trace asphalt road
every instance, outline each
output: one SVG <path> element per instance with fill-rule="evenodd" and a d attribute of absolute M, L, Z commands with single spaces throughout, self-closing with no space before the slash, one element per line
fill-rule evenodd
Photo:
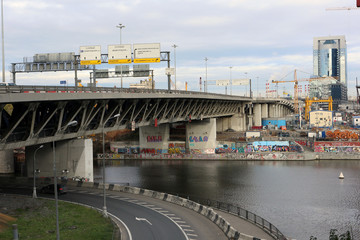
<path fill-rule="evenodd" d="M 177 240 L 193 240 L 204 239 L 224 240 L 228 239 L 225 235 L 215 224 L 205 217 L 193 211 L 171 203 L 151 198 L 144 196 L 112 191 L 107 191 L 107 211 L 121 220 L 129 230 L 130 234 L 128 239 L 137 240 L 149 239 L 164 240 L 172 239 Z M 69 188 L 67 194 L 59 195 L 59 200 L 69 201 L 83 204 L 102 209 L 103 205 L 103 195 L 102 191 L 98 189 L 78 188 Z M 2 188 L 1 192 L 32 195 L 32 189 L 14 189 Z M 53 195 L 43 194 L 38 193 L 38 197 L 44 197 L 53 198 Z"/>

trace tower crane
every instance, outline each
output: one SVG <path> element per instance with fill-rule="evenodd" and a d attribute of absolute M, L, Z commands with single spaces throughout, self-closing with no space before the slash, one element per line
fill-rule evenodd
<path fill-rule="evenodd" d="M 279 80 L 281 81 L 276 80 L 272 80 L 272 83 L 277 83 L 275 84 L 282 83 L 286 83 L 293 82 L 294 84 L 294 102 L 295 114 L 298 114 L 298 82 L 305 81 L 310 81 L 308 82 L 319 80 L 327 80 L 333 77 L 321 77 L 311 78 L 297 79 L 297 71 L 295 68 L 294 73 L 294 80 L 285 81 Z"/>

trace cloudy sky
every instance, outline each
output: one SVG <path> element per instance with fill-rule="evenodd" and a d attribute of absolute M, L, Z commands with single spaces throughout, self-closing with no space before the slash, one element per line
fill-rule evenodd
<path fill-rule="evenodd" d="M 291 72 L 295 69 L 299 70 L 298 78 L 307 78 L 313 73 L 312 60 L 313 37 L 345 35 L 347 43 L 348 59 L 348 84 L 350 95 L 355 95 L 355 78 L 360 76 L 360 10 L 327 11 L 326 8 L 343 7 L 355 7 L 357 0 L 293 0 L 289 1 L 273 0 L 147 0 L 107 0 L 103 1 L 85 0 L 4 0 L 5 61 L 6 65 L 6 80 L 11 82 L 9 69 L 12 63 L 22 62 L 24 57 L 31 57 L 38 53 L 79 52 L 79 46 L 100 45 L 103 53 L 107 53 L 107 45 L 120 43 L 120 32 L 116 25 L 123 23 L 122 44 L 147 43 L 161 43 L 161 51 L 170 51 L 172 63 L 174 66 L 174 44 L 179 45 L 176 49 L 176 70 L 177 88 L 183 90 L 187 81 L 189 90 L 199 91 L 199 78 L 205 79 L 206 65 L 204 60 L 207 56 L 207 80 L 218 80 L 229 79 L 231 74 L 232 79 L 251 78 L 254 93 L 264 96 L 266 83 L 274 79 L 292 80 L 293 76 Z M 67 80 L 70 86 L 74 84 L 74 72 L 58 72 L 54 73 L 17 73 L 17 84 L 26 84 L 59 85 L 59 80 Z M 150 64 L 155 74 L 156 88 L 167 89 L 167 79 L 165 74 L 166 62 Z M 120 86 L 120 79 L 101 79 L 98 84 L 102 86 Z M 243 86 L 234 86 L 231 93 L 242 95 L 249 90 Z M 79 75 L 85 85 L 89 80 L 89 72 L 83 71 Z M 123 83 L 125 87 L 132 83 L 139 82 L 140 78 L 126 78 Z M 224 87 L 209 86 L 209 91 L 224 93 Z M 293 88 L 292 84 L 279 85 L 279 90 L 285 89 L 291 92 Z M 112 68 L 115 66 L 102 64 L 96 68 Z M 271 83 L 270 88 L 276 88 Z"/>

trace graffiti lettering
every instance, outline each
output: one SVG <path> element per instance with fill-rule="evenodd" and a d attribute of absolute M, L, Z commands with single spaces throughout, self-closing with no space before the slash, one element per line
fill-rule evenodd
<path fill-rule="evenodd" d="M 207 142 L 208 140 L 208 136 L 202 136 L 204 137 L 200 136 L 198 137 L 196 136 L 190 136 L 189 139 L 190 142 Z"/>
<path fill-rule="evenodd" d="M 147 142 L 162 142 L 162 136 L 147 136 Z"/>

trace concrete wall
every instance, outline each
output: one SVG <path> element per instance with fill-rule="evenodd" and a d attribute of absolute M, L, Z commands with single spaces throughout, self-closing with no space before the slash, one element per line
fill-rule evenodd
<path fill-rule="evenodd" d="M 91 139 L 73 139 L 66 141 L 60 141 L 55 143 L 55 154 L 57 175 L 58 177 L 65 176 L 69 177 L 78 176 L 86 178 L 93 182 L 93 145 Z M 52 143 L 46 143 L 43 148 L 39 149 L 36 153 L 35 160 L 35 169 L 40 169 L 39 177 L 54 177 L 53 166 L 53 152 Z M 33 168 L 34 154 L 39 145 L 26 147 L 25 157 L 26 155 L 26 162 L 27 176 L 32 177 L 33 175 Z M 67 174 L 63 174 L 62 170 L 66 169 L 70 172 Z"/>
<path fill-rule="evenodd" d="M 3 150 L 5 151 L 0 151 L 0 174 L 5 174 L 14 173 L 14 157 L 13 150 Z"/>
<path fill-rule="evenodd" d="M 152 150 L 156 151 L 153 153 L 166 153 L 168 149 L 168 143 L 170 131 L 170 127 L 169 124 L 162 124 L 157 127 L 151 126 L 140 127 L 139 130 L 139 137 L 140 151 L 142 152 L 145 150 Z M 148 152 L 151 153 L 153 152 Z"/>
<path fill-rule="evenodd" d="M 186 149 L 191 153 L 215 153 L 216 143 L 216 119 L 215 118 L 211 119 L 206 119 L 202 121 L 189 123 L 186 126 Z"/>

